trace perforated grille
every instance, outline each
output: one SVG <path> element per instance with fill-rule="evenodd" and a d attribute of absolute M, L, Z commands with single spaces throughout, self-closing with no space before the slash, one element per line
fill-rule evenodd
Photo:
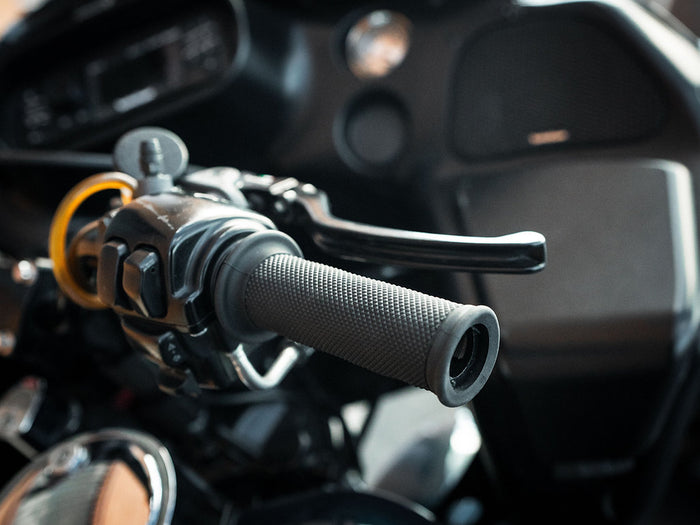
<path fill-rule="evenodd" d="M 637 57 L 624 46 L 618 35 L 591 21 L 576 18 L 544 17 L 495 27 L 468 44 L 458 61 L 454 81 L 452 117 L 453 121 L 453 143 L 457 154 L 469 158 L 484 157 L 538 150 L 543 147 L 566 147 L 573 144 L 590 144 L 632 140 L 650 136 L 660 128 L 666 112 L 666 101 L 656 81 Z"/>
<path fill-rule="evenodd" d="M 258 327 L 272 330 L 298 342 L 332 354 L 381 374 L 425 388 L 426 357 L 438 328 L 447 315 L 461 305 L 383 282 L 362 277 L 324 265 L 308 261 L 289 255 L 275 255 L 264 261 L 249 278 L 246 290 L 246 309 L 251 319 Z"/>

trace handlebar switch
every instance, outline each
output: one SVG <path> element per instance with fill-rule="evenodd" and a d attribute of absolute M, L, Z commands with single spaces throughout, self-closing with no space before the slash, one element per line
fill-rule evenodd
<path fill-rule="evenodd" d="M 122 287 L 122 278 L 124 262 L 128 256 L 128 247 L 123 242 L 115 241 L 111 241 L 104 244 L 100 250 L 98 259 L 97 278 L 97 292 L 100 299 L 103 303 L 113 308 L 116 307 L 129 308 L 128 298 Z"/>
<path fill-rule="evenodd" d="M 149 128 L 132 132 L 121 139 L 115 151 L 115 166 L 140 179 L 112 177 L 109 188 L 130 188 L 135 198 L 81 229 L 71 245 L 72 268 L 92 267 L 79 262 L 97 259 L 97 303 L 109 306 L 120 316 L 123 330 L 134 346 L 159 365 L 167 388 L 193 381 L 207 387 L 227 388 L 237 380 L 257 388 L 271 388 L 306 354 L 307 347 L 326 352 L 373 371 L 434 392 L 445 405 L 457 406 L 467 402 L 483 387 L 496 362 L 500 330 L 495 314 L 486 306 L 463 305 L 305 260 L 296 242 L 278 229 L 268 214 L 291 226 L 302 226 L 325 252 L 351 259 L 445 270 L 523 273 L 538 271 L 545 266 L 545 238 L 533 231 L 492 238 L 475 238 L 381 228 L 334 218 L 324 193 L 295 179 L 243 174 L 236 170 L 221 168 L 186 174 L 187 150 L 177 137 L 164 130 Z M 280 335 L 289 340 L 267 372 L 259 373 L 248 357 L 248 348 L 255 352 Z M 88 191 L 81 188 L 76 197 L 70 192 L 62 211 Z M 83 275 L 82 283 L 90 287 L 91 277 Z M 58 246 L 66 244 L 57 229 Z"/>
<path fill-rule="evenodd" d="M 136 308 L 142 315 L 152 318 L 159 318 L 165 316 L 166 308 L 162 283 L 162 274 L 161 265 L 157 253 L 140 247 L 127 257 L 123 264 L 123 277 L 122 282 L 124 290 Z"/>

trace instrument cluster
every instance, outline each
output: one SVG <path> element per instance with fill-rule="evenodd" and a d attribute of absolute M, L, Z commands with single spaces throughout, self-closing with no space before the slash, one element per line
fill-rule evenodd
<path fill-rule="evenodd" d="M 235 17 L 230 6 L 225 3 L 198 3 L 193 7 L 174 3 L 167 17 L 149 16 L 140 5 L 124 5 L 117 3 L 109 10 L 84 20 L 67 23 L 63 34 L 55 36 L 43 54 L 34 57 L 23 53 L 9 68 L 16 72 L 11 83 L 3 86 L 3 98 L 9 100 L 2 121 L 2 137 L 15 147 L 49 147 L 81 135 L 95 133 L 137 110 L 141 112 L 161 109 L 209 89 L 224 77 L 231 66 L 237 45 Z"/>

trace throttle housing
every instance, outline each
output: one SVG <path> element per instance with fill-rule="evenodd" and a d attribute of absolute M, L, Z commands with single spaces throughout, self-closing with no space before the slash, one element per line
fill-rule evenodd
<path fill-rule="evenodd" d="M 355 258 L 364 238 L 371 245 L 382 238 L 392 247 L 381 256 L 384 261 L 393 249 L 408 255 L 413 244 L 419 257 L 405 257 L 408 262 L 423 267 L 529 272 L 545 267 L 545 238 L 531 231 L 497 238 L 472 238 L 377 228 L 333 218 L 321 192 L 294 180 L 252 176 L 231 168 L 216 168 L 183 175 L 187 154 L 184 144 L 172 133 L 156 128 L 144 128 L 125 135 L 115 149 L 115 162 L 140 173 L 109 174 L 122 188 L 125 183 L 135 198 L 81 229 L 68 250 L 71 276 L 56 276 L 60 284 L 71 298 L 84 298 L 83 306 L 105 305 L 119 314 L 124 331 L 132 343 L 160 367 L 160 385 L 175 391 L 188 384 L 227 388 L 239 379 L 249 387 L 268 388 L 278 383 L 300 355 L 294 348 L 313 347 L 378 373 L 433 391 L 444 405 L 457 406 L 470 401 L 484 386 L 496 362 L 500 332 L 495 314 L 486 306 L 463 305 L 303 259 L 299 246 L 264 215 L 251 210 L 244 191 L 252 192 L 267 207 L 294 207 L 288 217 L 323 232 L 321 246 L 340 256 L 344 245 Z M 253 368 L 245 353 L 281 335 L 291 340 L 263 379 Z M 80 202 L 65 202 L 94 192 L 88 178 L 63 200 L 54 224 L 65 226 Z M 52 246 L 60 247 L 66 231 L 52 226 Z M 86 275 L 86 258 L 95 261 L 96 275 Z M 94 176 L 95 184 L 105 184 L 103 176 Z M 169 173 L 168 165 L 177 165 L 176 173 Z"/>

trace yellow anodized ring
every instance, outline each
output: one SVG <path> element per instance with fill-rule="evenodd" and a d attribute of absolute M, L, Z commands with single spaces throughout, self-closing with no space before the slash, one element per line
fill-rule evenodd
<path fill-rule="evenodd" d="M 96 309 L 106 308 L 97 295 L 86 290 L 78 283 L 70 272 L 67 261 L 66 252 L 66 241 L 69 224 L 74 214 L 81 204 L 91 196 L 105 190 L 120 190 L 123 203 L 128 204 L 131 200 L 138 181 L 132 177 L 120 172 L 107 172 L 88 177 L 71 189 L 61 201 L 54 215 L 49 234 L 49 256 L 53 263 L 53 273 L 60 288 L 73 302 L 85 308 Z"/>

